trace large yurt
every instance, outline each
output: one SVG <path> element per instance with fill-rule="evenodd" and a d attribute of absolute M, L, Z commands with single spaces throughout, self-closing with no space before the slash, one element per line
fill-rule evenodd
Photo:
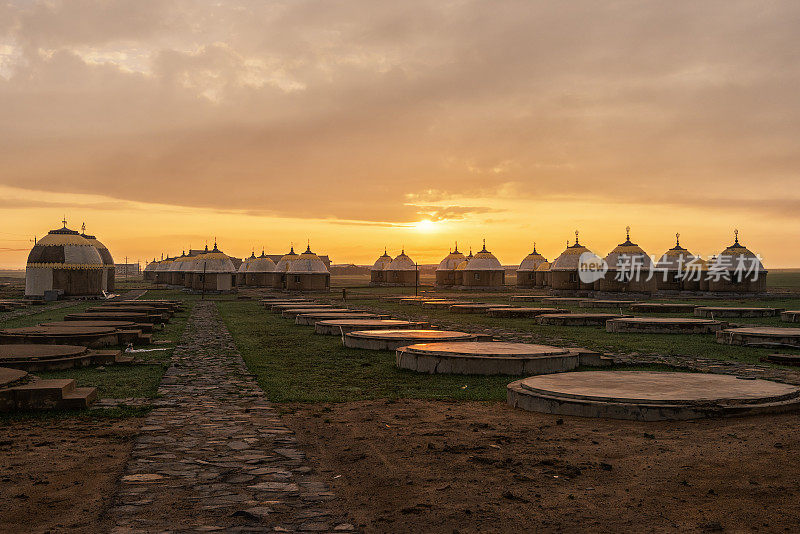
<path fill-rule="evenodd" d="M 93 235 L 87 235 L 85 232 L 85 225 L 82 228 L 81 236 L 83 237 L 97 249 L 103 261 L 104 267 L 103 290 L 109 292 L 113 292 L 115 288 L 115 265 L 112 257 L 106 246 L 102 243 Z"/>
<path fill-rule="evenodd" d="M 516 285 L 520 288 L 529 288 L 537 286 L 535 273 L 540 265 L 548 262 L 536 249 L 536 244 L 534 243 L 532 252 L 522 260 L 517 270 L 517 276 Z"/>
<path fill-rule="evenodd" d="M 292 263 L 287 273 L 286 282 L 286 289 L 296 291 L 327 291 L 330 287 L 330 274 L 324 262 L 315 254 L 310 249 L 310 243 L 306 251 L 297 257 Z"/>
<path fill-rule="evenodd" d="M 253 250 L 250 257 L 244 259 L 244 260 L 239 266 L 237 270 L 236 279 L 236 283 L 237 287 L 242 287 L 246 285 L 246 274 L 249 266 L 256 258 Z"/>
<path fill-rule="evenodd" d="M 458 250 L 458 245 L 456 241 L 454 250 L 451 250 L 447 256 L 440 262 L 436 269 L 435 276 L 435 285 L 441 287 L 450 287 L 456 285 L 456 273 L 459 265 L 466 260 L 465 255 Z"/>
<path fill-rule="evenodd" d="M 700 289 L 701 279 L 704 275 L 704 262 L 685 248 L 680 245 L 680 234 L 676 232 L 676 242 L 675 246 L 667 250 L 656 263 L 653 269 L 654 290 L 659 291 L 696 291 Z"/>
<path fill-rule="evenodd" d="M 44 297 L 46 291 L 55 291 L 62 292 L 64 296 L 90 296 L 102 294 L 105 274 L 105 268 L 102 257 L 95 246 L 76 231 L 67 228 L 64 220 L 64 227 L 50 231 L 47 235 L 38 240 L 29 253 L 26 269 L 26 284 L 25 295 L 29 297 Z"/>
<path fill-rule="evenodd" d="M 593 253 L 586 247 L 579 243 L 579 235 L 577 231 L 575 233 L 575 243 L 571 246 L 568 242 L 566 248 L 552 263 L 549 270 L 550 288 L 557 290 L 589 290 L 593 289 L 593 282 L 582 282 L 578 272 L 580 264 L 581 256 L 586 253 L 590 254 L 593 261 L 599 264 L 603 261 Z"/>
<path fill-rule="evenodd" d="M 400 255 L 394 258 L 386 269 L 386 284 L 392 286 L 413 286 L 417 284 L 419 279 L 419 274 L 415 263 L 405 253 L 403 248 Z"/>
<path fill-rule="evenodd" d="M 393 259 L 388 254 L 387 250 L 385 248 L 384 254 L 377 259 L 370 270 L 370 285 L 377 286 L 387 284 L 387 270 Z"/>
<path fill-rule="evenodd" d="M 735 241 L 708 264 L 707 278 L 708 282 L 708 290 L 714 292 L 727 292 L 758 293 L 766 291 L 766 279 L 767 273 L 759 257 L 738 242 L 738 230 L 734 230 Z"/>
<path fill-rule="evenodd" d="M 463 272 L 463 277 L 462 286 L 469 287 L 496 288 L 505 286 L 505 271 L 497 258 L 486 249 L 485 239 L 482 250 L 477 253 L 467 262 Z"/>
<path fill-rule="evenodd" d="M 262 249 L 262 254 L 258 257 L 251 260 L 248 266 L 245 276 L 245 283 L 247 286 L 260 287 L 275 287 L 276 265 L 271 258 L 268 257 Z"/>
<path fill-rule="evenodd" d="M 273 287 L 278 288 L 287 288 L 287 274 L 292 264 L 299 256 L 294 252 L 292 244 L 289 252 L 280 258 L 276 265 L 275 275 L 273 281 L 274 283 Z"/>
<path fill-rule="evenodd" d="M 608 270 L 603 277 L 594 283 L 594 290 L 606 292 L 651 292 L 654 287 L 654 282 L 651 277 L 652 261 L 647 253 L 630 239 L 630 227 L 626 227 L 626 240 L 615 248 L 606 256 L 605 261 L 608 266 Z"/>
<path fill-rule="evenodd" d="M 219 250 L 215 241 L 213 249 L 197 256 L 193 262 L 192 288 L 196 290 L 211 291 L 230 291 L 235 287 L 236 277 L 236 269 L 230 258 Z"/>

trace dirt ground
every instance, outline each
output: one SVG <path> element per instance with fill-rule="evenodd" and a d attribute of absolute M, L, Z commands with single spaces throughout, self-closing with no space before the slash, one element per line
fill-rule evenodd
<path fill-rule="evenodd" d="M 141 424 L 141 418 L 129 418 L 122 420 L 97 420 L 63 419 L 24 421 L 0 425 L 0 492 L 2 503 L 0 507 L 0 532 L 104 532 L 99 518 L 114 495 L 116 482 L 127 461 L 137 430 Z"/>
<path fill-rule="evenodd" d="M 366 532 L 444 532 L 627 531 L 797 531 L 800 526 L 800 459 L 800 435 L 797 431 L 800 415 L 786 415 L 680 422 L 647 423 L 552 416 L 512 409 L 503 403 L 454 403 L 415 401 L 372 401 L 322 405 L 282 405 L 284 419 L 298 434 L 299 440 L 356 524 Z"/>

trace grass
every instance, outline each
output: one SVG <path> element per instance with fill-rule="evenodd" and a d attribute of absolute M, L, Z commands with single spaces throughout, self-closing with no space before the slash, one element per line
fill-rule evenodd
<path fill-rule="evenodd" d="M 17 422 L 38 421 L 57 421 L 65 419 L 86 420 L 107 420 L 122 419 L 130 417 L 143 417 L 152 409 L 148 407 L 139 407 L 122 406 L 118 407 L 89 410 L 48 410 L 24 411 L 9 413 L 0 413 L 0 424 L 8 424 Z"/>
<path fill-rule="evenodd" d="M 373 399 L 395 399 L 408 398 L 467 401 L 495 401 L 505 399 L 508 376 L 483 377 L 450 375 L 427 375 L 396 369 L 393 352 L 351 349 L 343 347 L 340 337 L 316 335 L 311 327 L 303 327 L 266 310 L 256 302 L 242 301 L 219 301 L 218 306 L 222 317 L 247 365 L 270 400 L 274 402 L 338 402 Z"/>
<path fill-rule="evenodd" d="M 37 308 L 37 313 L 9 319 L 0 322 L 3 328 L 12 328 L 30 326 L 34 326 L 46 322 L 58 321 L 63 320 L 64 316 L 68 314 L 84 312 L 87 308 L 100 305 L 100 301 L 76 301 L 72 306 L 57 308 L 46 305 Z"/>

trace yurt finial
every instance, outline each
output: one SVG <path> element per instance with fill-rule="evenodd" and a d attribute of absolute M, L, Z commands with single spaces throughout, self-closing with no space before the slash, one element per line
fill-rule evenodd
<path fill-rule="evenodd" d="M 579 232 L 576 228 L 575 233 L 575 244 L 578 245 L 579 243 Z"/>
<path fill-rule="evenodd" d="M 629 241 L 630 241 L 630 226 L 626 226 L 626 240 Z"/>
<path fill-rule="evenodd" d="M 454 253 L 458 254 L 458 245 L 456 240 L 455 243 L 455 248 L 453 252 Z"/>
<path fill-rule="evenodd" d="M 538 253 L 536 251 L 536 242 L 534 242 L 533 245 L 533 254 L 534 254 Z"/>
<path fill-rule="evenodd" d="M 305 252 L 309 254 L 311 254 L 312 253 L 310 249 L 310 239 L 308 239 L 307 242 L 307 250 Z"/>
<path fill-rule="evenodd" d="M 680 247 L 679 238 L 680 238 L 680 234 L 679 232 L 675 234 L 676 238 L 676 247 Z"/>
<path fill-rule="evenodd" d="M 85 222 L 82 222 L 81 229 L 81 233 L 84 234 L 86 229 Z"/>
<path fill-rule="evenodd" d="M 738 239 L 738 233 L 739 233 L 738 229 L 736 229 L 734 230 L 735 238 L 735 244 L 739 244 Z"/>
<path fill-rule="evenodd" d="M 486 242 L 485 238 L 483 238 L 482 243 L 483 243 L 483 247 L 481 252 L 487 252 L 486 247 Z"/>
<path fill-rule="evenodd" d="M 64 215 L 62 221 L 64 229 L 65 227 L 66 229 L 67 225 L 66 215 Z"/>

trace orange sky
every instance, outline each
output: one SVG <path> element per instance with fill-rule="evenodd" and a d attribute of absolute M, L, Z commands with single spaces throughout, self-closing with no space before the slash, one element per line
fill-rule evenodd
<path fill-rule="evenodd" d="M 552 260 L 578 227 L 584 243 L 601 255 L 624 239 L 624 226 L 632 225 L 632 237 L 650 253 L 661 254 L 680 232 L 683 246 L 707 256 L 731 244 L 733 231 L 772 268 L 800 266 L 800 193 L 797 188 L 800 165 L 800 47 L 795 46 L 800 9 L 798 2 L 471 1 L 379 3 L 370 1 L 202 2 L 133 0 L 116 2 L 81 2 L 0 3 L 0 268 L 24 267 L 30 239 L 58 226 L 64 214 L 74 229 L 83 223 L 109 247 L 116 260 L 150 258 L 218 239 L 224 252 L 244 257 L 254 247 L 276 253 L 311 238 L 312 248 L 337 262 L 372 263 L 386 245 L 393 254 L 403 247 L 419 263 L 437 262 L 456 239 L 462 249 L 480 246 L 481 237 L 504 264 L 519 263 L 536 240 L 538 249 Z"/>

